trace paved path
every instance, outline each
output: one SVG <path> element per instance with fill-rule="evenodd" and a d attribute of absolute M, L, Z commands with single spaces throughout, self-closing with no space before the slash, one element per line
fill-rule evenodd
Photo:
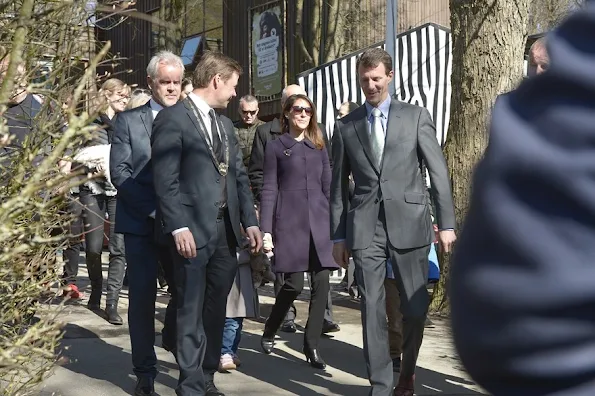
<path fill-rule="evenodd" d="M 267 356 L 260 352 L 259 339 L 263 326 L 261 322 L 246 321 L 239 354 L 243 364 L 239 370 L 226 374 L 216 374 L 216 384 L 228 396 L 273 395 L 277 396 L 296 395 L 302 396 L 333 395 L 367 396 L 368 388 L 362 351 L 361 327 L 358 302 L 352 301 L 346 293 L 335 293 L 333 300 L 335 319 L 343 329 L 332 337 L 323 338 L 320 348 L 328 366 L 326 372 L 314 370 L 307 365 L 301 352 L 303 333 L 289 334 L 282 333 L 274 354 Z M 58 395 L 67 396 L 122 396 L 132 394 L 136 382 L 131 370 L 130 345 L 127 326 L 112 326 L 104 318 L 86 309 L 86 299 L 67 304 L 65 310 L 66 332 L 62 344 L 63 356 L 60 364 L 43 384 L 39 392 L 40 396 Z M 466 378 L 452 347 L 447 322 L 436 318 L 436 328 L 426 330 L 417 372 L 416 395 L 480 395 L 480 389 Z M 174 396 L 178 373 L 174 357 L 161 348 L 156 346 L 159 374 L 156 380 L 156 392 L 161 396 Z M 271 288 L 265 287 L 261 294 L 261 315 L 268 315 L 273 301 Z M 160 333 L 168 295 L 160 293 L 156 310 L 157 315 L 156 328 Z M 303 325 L 308 301 L 297 301 L 298 318 L 297 325 Z M 120 310 L 123 318 L 127 308 L 127 290 L 123 290 L 120 302 Z M 80 286 L 89 291 L 84 264 L 80 272 Z M 160 345 L 161 337 L 157 336 L 156 345 Z"/>

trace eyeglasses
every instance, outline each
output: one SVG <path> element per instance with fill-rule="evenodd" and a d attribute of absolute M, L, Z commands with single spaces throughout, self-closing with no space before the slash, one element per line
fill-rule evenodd
<path fill-rule="evenodd" d="M 254 115 L 259 111 L 257 110 L 250 111 L 246 110 L 243 110 L 241 111 L 243 115 L 248 115 L 248 114 L 253 116 Z"/>
<path fill-rule="evenodd" d="M 292 105 L 291 111 L 296 114 L 300 114 L 303 112 L 307 113 L 306 114 L 306 115 L 311 116 L 313 112 L 312 108 L 311 107 L 293 106 Z"/>

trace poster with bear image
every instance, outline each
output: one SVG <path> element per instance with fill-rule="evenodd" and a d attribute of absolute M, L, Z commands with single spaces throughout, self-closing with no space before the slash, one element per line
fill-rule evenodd
<path fill-rule="evenodd" d="M 282 9 L 280 5 L 274 6 L 269 5 L 266 9 L 252 9 L 252 86 L 254 95 L 259 96 L 272 96 L 280 93 L 282 89 L 283 49 L 283 28 L 281 22 Z"/>

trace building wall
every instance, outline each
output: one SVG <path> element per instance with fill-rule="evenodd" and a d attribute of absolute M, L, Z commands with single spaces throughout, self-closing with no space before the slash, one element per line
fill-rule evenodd
<path fill-rule="evenodd" d="M 151 22 L 134 18 L 129 18 L 117 25 L 119 17 L 99 22 L 95 30 L 99 43 L 97 49 L 101 48 L 102 43 L 111 42 L 110 54 L 117 58 L 113 61 L 106 62 L 103 66 L 98 68 L 98 73 L 107 72 L 111 73 L 116 77 L 131 85 L 146 87 L 146 67 L 151 55 Z M 136 9 L 140 12 L 148 13 L 157 11 L 160 6 L 160 0 L 143 0 L 136 3 Z"/>

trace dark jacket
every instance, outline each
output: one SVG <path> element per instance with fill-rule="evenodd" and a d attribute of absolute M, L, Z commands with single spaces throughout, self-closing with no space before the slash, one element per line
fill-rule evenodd
<path fill-rule="evenodd" d="M 266 233 L 271 233 L 275 247 L 275 271 L 283 273 L 306 272 L 309 268 L 310 239 L 313 240 L 321 266 L 328 268 L 338 268 L 332 256 L 332 242 L 330 238 L 330 224 L 329 205 L 331 172 L 327 148 L 317 149 L 312 142 L 306 139 L 299 142 L 286 133 L 276 140 L 267 145 L 264 166 L 264 184 L 262 192 L 261 213 L 262 230 Z"/>
<path fill-rule="evenodd" d="M 150 141 L 153 119 L 150 104 L 120 113 L 116 120 L 110 155 L 110 170 L 112 182 L 118 191 L 118 195 L 116 215 L 116 232 L 143 235 L 148 235 L 152 233 L 153 227 L 149 215 L 156 210 L 157 203 L 153 183 L 153 177 L 151 165 L 151 145 Z"/>
<path fill-rule="evenodd" d="M 243 155 L 243 161 L 246 168 L 249 166 L 249 162 L 251 154 L 252 147 L 256 130 L 259 126 L 265 123 L 257 118 L 252 125 L 246 125 L 242 120 L 234 125 L 235 132 Z"/>
<path fill-rule="evenodd" d="M 251 151 L 251 155 L 248 167 L 248 173 L 253 195 L 254 195 L 255 203 L 259 204 L 263 183 L 263 171 L 266 143 L 271 140 L 275 140 L 282 135 L 281 124 L 279 119 L 275 119 L 257 127 Z M 324 138 L 327 151 L 329 153 L 331 152 L 330 141 L 327 135 L 325 126 L 319 122 L 318 125 Z"/>
<path fill-rule="evenodd" d="M 221 176 L 212 159 L 206 136 L 192 109 L 191 99 L 187 98 L 173 106 L 161 110 L 154 122 L 151 142 L 154 185 L 159 207 L 163 216 L 161 226 L 163 234 L 169 234 L 173 231 L 185 227 L 189 228 L 195 240 L 197 249 L 204 247 L 216 233 L 217 219 L 221 197 L 221 183 L 226 183 L 228 213 L 238 245 L 243 243 L 240 226 L 249 227 L 258 225 L 248 178 L 243 163 L 243 159 L 231 120 L 225 117 L 220 117 L 220 124 L 229 144 L 229 166 L 226 178 Z M 225 138 L 221 142 L 225 146 Z"/>

